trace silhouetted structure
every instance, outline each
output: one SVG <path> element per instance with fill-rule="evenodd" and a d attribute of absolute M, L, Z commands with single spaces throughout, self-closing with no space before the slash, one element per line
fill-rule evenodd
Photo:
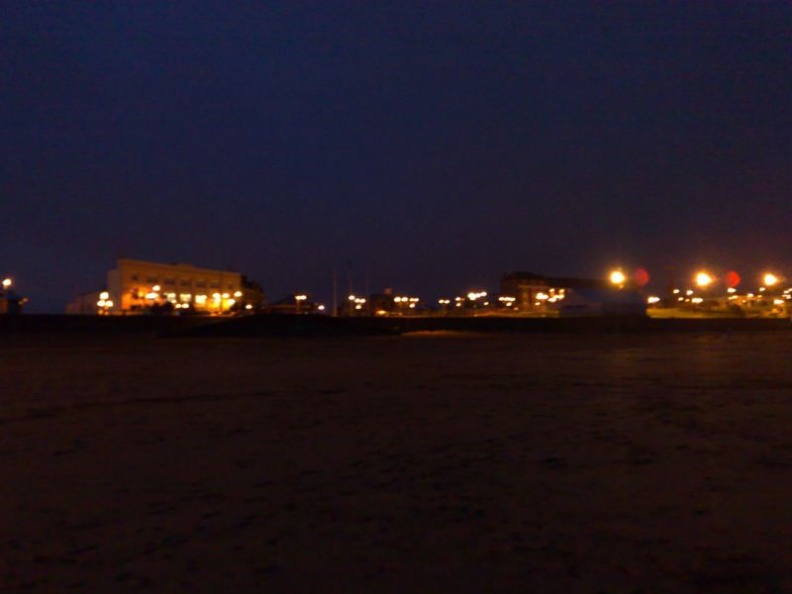
<path fill-rule="evenodd" d="M 11 289 L 6 290 L 0 289 L 0 314 L 20 314 L 22 311 L 22 307 L 27 300 L 25 297 L 17 294 Z"/>
<path fill-rule="evenodd" d="M 618 288 L 604 280 L 566 277 L 550 277 L 529 272 L 518 271 L 505 274 L 501 280 L 501 295 L 515 298 L 512 310 L 524 313 L 550 314 L 564 316 L 597 315 L 646 315 L 646 304 L 642 295 L 634 289 L 626 288 Z"/>
<path fill-rule="evenodd" d="M 590 288 L 603 289 L 608 288 L 608 284 L 604 281 L 596 279 L 589 279 L 558 277 L 551 277 L 523 271 L 514 271 L 503 275 L 501 279 L 501 295 L 515 298 L 514 307 L 522 311 L 531 310 L 544 305 L 552 296 L 563 296 L 567 290 L 575 288 Z M 543 298 L 546 294 L 547 298 Z"/>

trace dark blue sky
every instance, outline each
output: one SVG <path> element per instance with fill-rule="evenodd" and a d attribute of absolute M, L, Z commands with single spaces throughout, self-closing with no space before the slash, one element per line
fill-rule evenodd
<path fill-rule="evenodd" d="M 0 20 L 0 106 L 1 274 L 13 274 L 35 310 L 60 311 L 73 294 L 99 288 L 117 256 L 238 269 L 261 282 L 271 299 L 299 289 L 329 298 L 334 267 L 345 285 L 349 265 L 356 291 L 389 286 L 430 298 L 479 286 L 495 289 L 502 271 L 520 269 L 555 275 L 601 276 L 611 265 L 644 266 L 662 284 L 667 265 L 677 265 L 680 277 L 699 265 L 738 270 L 746 279 L 768 267 L 792 273 L 792 2 L 382 2 L 202 2 L 4 3 Z"/>

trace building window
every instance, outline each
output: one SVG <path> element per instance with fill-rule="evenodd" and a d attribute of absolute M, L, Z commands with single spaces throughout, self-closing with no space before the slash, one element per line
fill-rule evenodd
<path fill-rule="evenodd" d="M 191 284 L 189 279 L 181 279 L 180 282 L 180 286 L 183 287 L 189 287 L 190 285 Z"/>
<path fill-rule="evenodd" d="M 211 284 L 211 288 L 219 288 L 219 282 L 215 281 L 214 280 Z"/>
<path fill-rule="evenodd" d="M 132 274 L 130 277 L 131 280 L 134 281 L 138 281 L 138 274 Z"/>
<path fill-rule="evenodd" d="M 201 281 L 196 281 L 195 286 L 199 288 L 205 288 L 206 286 L 206 281 L 204 280 L 199 280 Z"/>

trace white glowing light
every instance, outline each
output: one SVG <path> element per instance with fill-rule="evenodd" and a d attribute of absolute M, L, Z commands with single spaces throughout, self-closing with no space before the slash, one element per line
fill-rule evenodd
<path fill-rule="evenodd" d="M 703 271 L 696 274 L 695 280 L 696 284 L 700 287 L 705 287 L 710 285 L 713 281 L 712 276 L 706 272 Z"/>
<path fill-rule="evenodd" d="M 625 283 L 626 277 L 624 273 L 620 270 L 613 270 L 610 275 L 610 282 L 615 285 L 621 285 Z"/>

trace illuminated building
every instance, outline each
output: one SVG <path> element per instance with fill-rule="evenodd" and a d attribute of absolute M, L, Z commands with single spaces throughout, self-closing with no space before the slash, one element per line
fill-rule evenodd
<path fill-rule="evenodd" d="M 609 287 L 609 283 L 603 280 L 549 277 L 528 272 L 517 271 L 505 274 L 501 279 L 501 295 L 513 299 L 513 310 L 522 312 L 543 311 L 549 306 L 563 299 L 568 290 L 576 288 L 587 288 L 604 289 Z"/>
<path fill-rule="evenodd" d="M 573 278 L 549 277 L 528 272 L 510 272 L 501 278 L 501 299 L 510 299 L 512 311 L 537 315 L 644 315 L 646 311 L 646 303 L 640 293 L 633 289 L 621 288 L 627 279 L 622 273 L 615 277 L 611 276 L 608 280 Z"/>
<path fill-rule="evenodd" d="M 127 259 L 118 259 L 116 268 L 107 273 L 106 291 L 98 293 L 90 293 L 76 300 L 67 310 L 76 313 L 108 313 L 112 314 L 159 313 L 198 313 L 218 315 L 239 311 L 257 311 L 262 305 L 263 293 L 258 285 L 249 281 L 238 272 L 201 268 L 187 264 L 169 264 Z"/>

